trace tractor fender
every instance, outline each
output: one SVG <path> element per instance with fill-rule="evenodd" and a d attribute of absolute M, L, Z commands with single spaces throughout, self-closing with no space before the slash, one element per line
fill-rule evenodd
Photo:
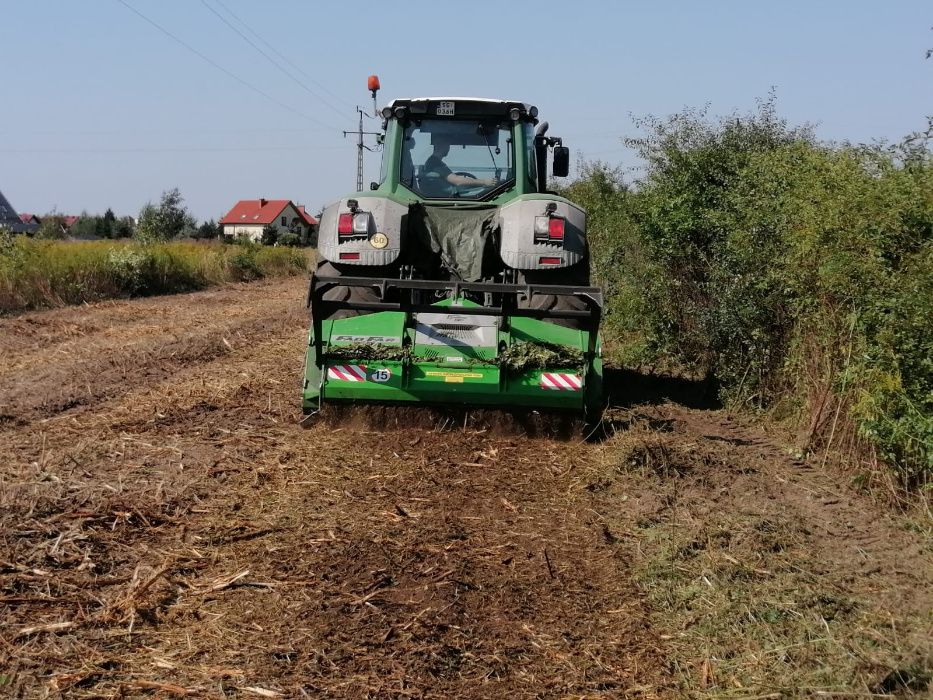
<path fill-rule="evenodd" d="M 520 198 L 503 206 L 500 210 L 499 224 L 500 228 L 500 256 L 506 266 L 521 270 L 558 269 L 572 266 L 582 261 L 587 256 L 586 231 L 586 214 L 584 210 L 561 198 L 537 198 L 531 199 Z M 535 243 L 534 230 L 535 217 L 548 215 L 546 207 L 550 204 L 555 205 L 553 216 L 563 217 L 566 221 L 563 243 Z M 543 257 L 549 259 L 550 263 L 545 265 L 540 262 Z M 554 258 L 559 258 L 559 263 L 554 263 Z"/>
<path fill-rule="evenodd" d="M 328 261 L 345 265 L 384 266 L 393 264 L 400 256 L 402 245 L 402 233 L 407 225 L 408 206 L 380 196 L 370 196 L 358 193 L 341 199 L 325 207 L 319 223 L 318 240 L 318 255 Z M 343 237 L 338 234 L 339 214 L 351 213 L 350 200 L 356 200 L 358 212 L 368 213 L 370 217 L 367 233 Z"/>

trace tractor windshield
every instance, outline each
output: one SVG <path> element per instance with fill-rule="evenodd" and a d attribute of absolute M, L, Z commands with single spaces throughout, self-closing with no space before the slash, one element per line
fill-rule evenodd
<path fill-rule="evenodd" d="M 512 151 L 511 122 L 492 119 L 458 120 L 439 119 L 412 120 L 405 128 L 400 177 L 403 185 L 426 198 L 451 198 L 480 199 L 505 186 L 514 179 L 514 159 Z"/>

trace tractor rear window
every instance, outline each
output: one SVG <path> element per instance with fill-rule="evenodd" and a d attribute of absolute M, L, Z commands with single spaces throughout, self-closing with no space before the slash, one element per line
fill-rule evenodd
<path fill-rule="evenodd" d="M 449 198 L 480 199 L 510 183 L 514 178 L 514 162 L 512 151 L 511 122 L 491 120 L 460 120 L 424 119 L 410 122 L 405 129 L 401 167 L 401 180 L 408 188 L 427 198 Z"/>

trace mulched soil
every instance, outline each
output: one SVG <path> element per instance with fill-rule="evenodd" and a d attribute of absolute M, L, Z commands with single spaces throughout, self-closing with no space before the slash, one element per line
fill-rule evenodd
<path fill-rule="evenodd" d="M 839 488 L 830 476 L 794 461 L 760 434 L 721 413 L 667 406 L 616 412 L 609 440 L 593 444 L 494 421 L 427 421 L 334 413 L 304 429 L 298 425 L 297 404 L 306 335 L 302 280 L 286 279 L 184 295 L 92 305 L 0 319 L 0 594 L 0 693 L 16 697 L 554 697 L 680 697 L 686 676 L 699 674 L 698 689 L 714 690 L 729 678 L 684 643 L 643 574 L 651 552 L 642 525 L 689 512 L 689 529 L 700 531 L 724 512 L 755 510 L 763 521 L 803 523 L 809 533 L 794 545 L 872 605 L 903 617 L 929 615 L 929 550 L 922 538 L 883 516 L 870 501 Z M 880 666 L 865 670 L 864 678 L 887 671 Z M 924 642 L 910 637 L 919 654 Z"/>

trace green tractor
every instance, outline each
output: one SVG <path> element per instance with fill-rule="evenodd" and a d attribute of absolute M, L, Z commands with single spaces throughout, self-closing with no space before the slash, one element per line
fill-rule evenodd
<path fill-rule="evenodd" d="M 602 308 L 602 290 L 590 285 L 585 211 L 546 188 L 548 153 L 553 152 L 552 172 L 556 177 L 569 174 L 569 150 L 538 121 L 538 108 L 518 101 L 469 98 L 396 99 L 383 108 L 383 157 L 379 181 L 326 207 L 319 221 L 318 268 L 311 278 L 308 300 L 312 317 L 301 406 L 308 417 L 330 403 L 427 404 L 448 406 L 567 411 L 595 424 L 604 408 L 599 328 Z"/>

